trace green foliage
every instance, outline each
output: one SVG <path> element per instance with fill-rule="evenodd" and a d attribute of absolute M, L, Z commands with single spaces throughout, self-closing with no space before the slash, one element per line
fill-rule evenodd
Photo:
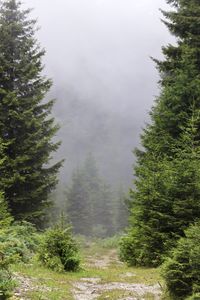
<path fill-rule="evenodd" d="M 185 299 L 189 296 L 192 295 L 190 299 L 199 299 L 200 289 L 200 225 L 196 224 L 188 228 L 185 232 L 186 237 L 181 238 L 178 243 L 176 248 L 171 252 L 171 257 L 167 259 L 162 268 L 162 272 L 170 295 L 173 299 Z"/>
<path fill-rule="evenodd" d="M 23 262 L 28 262 L 33 255 L 36 251 L 38 247 L 39 242 L 39 238 L 37 233 L 35 229 L 32 224 L 25 222 L 15 222 L 5 230 L 1 232 L 0 241 L 1 244 L 4 245 L 4 254 L 9 257 L 14 257 Z"/>
<path fill-rule="evenodd" d="M 118 248 L 119 245 L 120 235 L 117 234 L 111 237 L 106 237 L 108 238 L 101 239 L 100 244 L 103 248 L 108 249 L 114 249 Z"/>
<path fill-rule="evenodd" d="M 12 218 L 7 210 L 7 206 L 4 200 L 3 195 L 4 194 L 0 193 L 0 299 L 4 300 L 5 299 L 9 298 L 11 294 L 14 287 L 14 281 L 12 280 L 12 276 L 10 270 L 10 265 L 13 261 L 14 260 L 14 256 L 8 254 L 8 248 L 9 250 L 8 243 L 3 239 L 8 236 L 7 235 L 7 231 L 11 223 L 12 219 Z"/>
<path fill-rule="evenodd" d="M 110 189 L 109 185 L 105 184 L 99 175 L 95 160 L 93 156 L 91 155 L 87 158 L 83 167 L 75 172 L 72 178 L 72 183 L 68 190 L 66 194 L 67 198 L 67 213 L 72 224 L 74 233 L 89 236 L 102 237 L 111 236 L 114 231 L 113 200 L 113 196 Z"/>
<path fill-rule="evenodd" d="M 5 267 L 2 267 L 0 263 L 0 299 L 3 300 L 10 298 L 10 297 L 12 294 L 13 289 L 15 286 L 15 284 L 12 278 L 10 271 L 5 269 Z"/>
<path fill-rule="evenodd" d="M 11 223 L 13 219 L 9 213 L 7 209 L 7 206 L 3 196 L 3 193 L 0 193 L 0 230 L 4 228 L 7 228 Z"/>
<path fill-rule="evenodd" d="M 62 223 L 56 225 L 51 229 L 47 230 L 44 234 L 40 245 L 39 254 L 39 260 L 47 267 L 59 272 L 66 271 L 74 271 L 78 270 L 80 262 L 80 258 L 79 258 L 77 245 L 71 233 L 71 228 L 68 226 L 66 226 Z"/>
<path fill-rule="evenodd" d="M 59 144 L 51 141 L 59 127 L 54 124 L 54 119 L 50 117 L 53 101 L 45 102 L 43 100 L 51 85 L 51 81 L 47 80 L 42 74 L 42 58 L 45 52 L 39 48 L 34 36 L 36 21 L 28 19 L 29 10 L 22 11 L 21 7 L 21 3 L 16 0 L 9 0 L 7 1 L 2 1 L 0 7 L 0 34 L 1 38 L 0 43 L 0 96 L 1 100 L 0 105 L 0 135 L 2 139 L 2 143 L 6 146 L 4 150 L 5 159 L 0 166 L 0 189 L 4 191 L 5 199 L 13 216 L 18 220 L 27 220 L 40 225 L 45 213 L 45 208 L 49 205 L 48 196 L 50 192 L 54 189 L 57 182 L 56 176 L 61 163 L 50 166 L 50 161 L 52 152 L 57 150 Z"/>
<path fill-rule="evenodd" d="M 200 13 L 198 1 L 167 1 L 177 4 L 175 12 L 163 13 L 170 22 L 165 22 L 172 33 L 177 35 L 178 41 L 176 46 L 169 45 L 163 48 L 164 61 L 156 61 L 161 77 L 160 83 L 161 87 L 161 93 L 151 112 L 151 124 L 145 129 L 141 138 L 142 150 L 136 150 L 137 162 L 135 169 L 135 186 L 130 195 L 131 201 L 131 213 L 128 232 L 121 242 L 121 257 L 130 264 L 136 265 L 157 266 L 163 261 L 163 257 L 167 255 L 172 247 L 176 245 L 177 240 L 184 235 L 184 230 L 191 224 L 197 221 L 200 217 L 200 137 L 199 133 L 200 123 L 200 79 L 199 75 L 200 69 L 200 36 L 197 30 Z"/>
<path fill-rule="evenodd" d="M 0 232 L 0 299 L 8 299 L 15 285 L 15 283 L 12 278 L 12 274 L 10 270 L 10 265 L 17 262 L 28 262 L 36 250 L 38 246 L 38 236 L 35 229 L 31 224 L 26 222 L 18 223 L 11 223 L 12 218 L 10 217 L 8 211 L 5 215 L 5 209 L 4 214 L 6 222 L 1 223 Z"/>
<path fill-rule="evenodd" d="M 85 235 L 89 235 L 91 232 L 91 204 L 89 198 L 89 193 L 87 189 L 86 188 L 85 183 L 84 176 L 81 171 L 78 170 L 77 172 L 73 174 L 71 187 L 68 189 L 67 194 L 67 212 L 75 234 Z"/>
<path fill-rule="evenodd" d="M 185 300 L 199 300 L 200 298 L 200 293 L 196 293 L 194 294 L 190 297 Z"/>
<path fill-rule="evenodd" d="M 125 229 L 128 225 L 129 209 L 129 196 L 125 194 L 122 187 L 121 186 L 117 194 L 116 201 L 116 230 L 117 232 L 121 232 L 125 230 Z"/>
<path fill-rule="evenodd" d="M 163 253 L 167 253 L 174 244 L 175 233 L 173 235 L 173 229 L 174 229 L 172 209 L 170 206 L 169 192 L 172 186 L 174 177 L 174 170 L 171 163 L 165 159 L 161 162 L 154 160 L 150 166 L 150 162 L 140 170 L 140 174 L 143 174 L 141 180 L 136 182 L 137 191 L 132 191 L 131 196 L 135 200 L 132 204 L 131 216 L 129 220 L 131 226 L 128 230 L 127 234 L 122 239 L 120 243 L 120 256 L 122 260 L 127 262 L 129 265 L 156 266 L 163 262 L 163 258 L 162 257 Z M 154 167 L 160 170 L 158 174 L 154 173 Z M 159 191 L 157 190 L 159 186 Z"/>

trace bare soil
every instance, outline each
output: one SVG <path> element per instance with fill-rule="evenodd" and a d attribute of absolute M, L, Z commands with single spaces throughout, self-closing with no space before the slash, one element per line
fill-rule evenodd
<path fill-rule="evenodd" d="M 131 297 L 126 297 L 118 300 L 136 300 L 140 299 L 140 300 L 144 299 L 143 296 L 148 293 L 153 295 L 155 300 L 160 300 L 162 294 L 160 285 L 158 284 L 150 286 L 142 284 L 133 284 L 121 282 L 101 283 L 101 278 L 83 278 L 73 284 L 73 294 L 75 300 L 93 300 L 98 299 L 101 295 L 107 291 L 116 291 L 114 290 L 124 291 L 124 295 L 129 292 L 135 296 Z M 100 257 L 94 257 L 88 256 L 87 259 L 86 266 L 98 268 L 103 269 L 108 269 L 111 264 L 119 265 L 123 263 L 119 261 L 116 250 L 110 250 L 107 254 Z M 136 276 L 133 272 L 127 272 L 121 274 L 119 278 L 128 278 Z"/>

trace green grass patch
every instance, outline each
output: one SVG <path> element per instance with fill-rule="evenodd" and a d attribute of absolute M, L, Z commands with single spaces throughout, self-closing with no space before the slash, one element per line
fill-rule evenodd
<path fill-rule="evenodd" d="M 25 278 L 29 278 L 33 285 L 33 288 L 29 289 L 23 296 L 33 300 L 74 300 L 72 292 L 74 283 L 81 281 L 82 278 L 98 278 L 100 279 L 99 283 L 102 284 L 116 282 L 151 285 L 155 284 L 162 281 L 160 277 L 158 269 L 134 268 L 129 267 L 118 261 L 116 253 L 113 249 L 107 248 L 93 243 L 81 250 L 82 262 L 80 270 L 76 272 L 65 272 L 59 273 L 41 266 L 36 259 L 33 259 L 30 264 L 18 264 L 13 266 L 13 271 L 19 274 Z M 99 300 L 110 299 L 119 299 L 123 297 L 135 296 L 133 292 L 128 292 L 121 290 L 114 290 L 112 291 L 103 292 L 99 299 Z M 111 262 L 106 269 L 93 266 L 89 261 L 91 258 L 100 260 L 104 257 L 111 257 Z M 149 300 L 153 299 L 153 295 L 147 294 L 143 299 Z"/>
<path fill-rule="evenodd" d="M 106 300 L 104 299 L 113 300 L 117 300 L 121 299 L 125 297 L 137 297 L 138 295 L 136 293 L 123 291 L 121 290 L 113 290 L 111 291 L 107 291 L 102 294 L 102 295 L 97 298 L 99 300 Z"/>

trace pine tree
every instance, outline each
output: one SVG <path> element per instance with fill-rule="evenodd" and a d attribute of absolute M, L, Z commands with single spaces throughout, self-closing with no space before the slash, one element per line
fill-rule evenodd
<path fill-rule="evenodd" d="M 106 237 L 111 236 L 113 235 L 115 231 L 114 224 L 114 214 L 113 212 L 114 210 L 113 195 L 109 185 L 103 182 L 99 181 L 99 192 L 94 200 L 93 213 L 93 227 L 94 235 L 96 235 L 99 237 Z"/>
<path fill-rule="evenodd" d="M 89 154 L 86 159 L 82 168 L 74 173 L 72 179 L 72 183 L 67 192 L 67 214 L 73 226 L 75 234 L 76 233 L 87 235 L 92 235 L 100 237 L 111 235 L 114 231 L 113 220 L 113 196 L 109 185 L 104 182 L 99 174 L 95 159 L 92 154 Z"/>
<path fill-rule="evenodd" d="M 113 218 L 113 196 L 110 187 L 100 175 L 95 158 L 90 152 L 85 161 L 83 169 L 86 185 L 88 192 L 91 209 L 91 213 L 93 233 L 94 236 L 103 237 L 112 235 L 114 231 Z"/>
<path fill-rule="evenodd" d="M 162 262 L 163 256 L 175 245 L 178 238 L 184 235 L 184 231 L 190 224 L 195 222 L 200 216 L 199 156 L 200 134 L 200 120 L 199 116 L 200 102 L 200 33 L 199 29 L 200 7 L 199 2 L 194 0 L 186 1 L 181 0 L 174 1 L 166 1 L 173 5 L 175 10 L 171 12 L 163 12 L 168 21 L 164 21 L 170 30 L 177 38 L 177 46 L 169 45 L 163 48 L 164 61 L 156 61 L 161 77 L 160 83 L 162 92 L 150 114 L 152 122 L 144 131 L 141 139 L 144 150 L 136 150 L 138 161 L 135 170 L 135 188 L 131 193 L 132 204 L 129 234 L 122 240 L 121 253 L 122 258 L 131 264 L 148 265 L 157 265 Z"/>
<path fill-rule="evenodd" d="M 172 251 L 162 267 L 162 274 L 165 280 L 167 289 L 171 299 L 176 300 L 176 299 L 185 300 L 183 299 L 192 300 L 198 300 L 200 297 L 200 226 L 199 221 L 198 223 L 189 227 L 185 232 L 185 237 L 182 237 L 178 242 L 176 247 Z"/>
<path fill-rule="evenodd" d="M 91 213 L 91 206 L 88 189 L 87 188 L 84 176 L 84 173 L 80 170 L 78 170 L 73 174 L 72 179 L 72 183 L 68 190 L 66 194 L 67 198 L 67 214 L 72 225 L 74 233 L 79 234 L 86 235 L 91 235 L 91 229 L 92 231 L 91 224 L 92 226 Z"/>
<path fill-rule="evenodd" d="M 42 62 L 42 58 L 45 52 L 41 50 L 34 36 L 36 21 L 28 19 L 30 10 L 22 10 L 21 3 L 16 0 L 6 0 L 1 3 L 0 12 L 0 132 L 3 142 L 7 144 L 6 152 L 7 160 L 0 172 L 4 179 L 3 186 L 6 200 L 13 216 L 17 219 L 25 219 L 33 222 L 39 224 L 45 212 L 45 209 L 49 203 L 48 198 L 49 193 L 54 189 L 57 182 L 57 173 L 61 165 L 60 162 L 50 166 L 50 161 L 52 152 L 57 150 L 59 143 L 51 142 L 58 128 L 50 114 L 53 105 L 53 101 L 45 102 L 44 98 L 51 86 L 51 81 L 45 78 L 41 73 L 43 69 Z"/>

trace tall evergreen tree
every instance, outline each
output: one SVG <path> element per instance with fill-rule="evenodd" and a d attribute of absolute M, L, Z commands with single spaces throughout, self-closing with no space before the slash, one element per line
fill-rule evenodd
<path fill-rule="evenodd" d="M 169 29 L 177 38 L 177 46 L 169 45 L 163 48 L 164 61 L 156 61 L 161 77 L 160 83 L 161 87 L 161 94 L 151 112 L 151 124 L 145 130 L 141 138 L 144 151 L 136 151 L 138 161 L 135 171 L 136 178 L 135 183 L 135 189 L 131 192 L 132 206 L 132 212 L 129 232 L 122 242 L 121 251 L 121 256 L 131 264 L 150 265 L 157 265 L 162 262 L 162 258 L 176 242 L 179 237 L 184 235 L 184 229 L 200 217 L 199 155 L 200 135 L 200 120 L 199 116 L 200 102 L 200 25 L 199 21 L 200 15 L 200 6 L 199 1 L 191 0 L 168 0 L 167 2 L 173 5 L 175 10 L 163 13 L 167 20 L 165 23 Z"/>
<path fill-rule="evenodd" d="M 86 235 L 91 235 L 92 230 L 91 209 L 91 205 L 89 196 L 89 192 L 86 185 L 85 181 L 84 174 L 81 170 L 77 170 L 73 175 L 72 179 L 72 183 L 68 190 L 66 194 L 67 198 L 67 214 L 71 223 L 72 224 L 74 233 L 79 234 Z"/>
<path fill-rule="evenodd" d="M 5 198 L 13 216 L 17 219 L 25 219 L 39 224 L 45 209 L 48 204 L 48 195 L 54 188 L 57 182 L 57 173 L 61 165 L 60 162 L 50 166 L 50 161 L 52 152 L 57 150 L 59 144 L 51 141 L 58 129 L 58 128 L 50 114 L 54 101 L 44 102 L 45 95 L 51 86 L 51 81 L 45 78 L 41 73 L 43 69 L 42 62 L 42 58 L 45 50 L 41 50 L 34 36 L 36 21 L 28 19 L 30 10 L 22 10 L 21 3 L 16 0 L 6 0 L 1 2 L 0 13 L 0 132 L 3 142 L 7 144 L 6 153 L 7 158 L 5 167 L 0 169 L 1 176 L 4 178 L 3 186 L 4 185 Z"/>
<path fill-rule="evenodd" d="M 113 193 L 112 193 L 109 185 L 104 183 L 102 183 L 100 187 L 99 203 L 98 207 L 96 203 L 95 216 L 96 224 L 100 224 L 103 228 L 104 229 L 104 233 L 102 237 L 111 236 L 113 235 L 115 231 L 114 222 L 114 210 Z"/>
<path fill-rule="evenodd" d="M 83 235 L 107 236 L 112 234 L 114 230 L 113 223 L 113 196 L 110 189 L 109 185 L 104 182 L 99 174 L 95 159 L 93 155 L 89 154 L 85 161 L 84 165 L 79 171 L 75 172 L 72 178 L 72 183 L 67 192 L 67 213 L 70 220 L 74 228 L 75 233 L 85 234 Z"/>

